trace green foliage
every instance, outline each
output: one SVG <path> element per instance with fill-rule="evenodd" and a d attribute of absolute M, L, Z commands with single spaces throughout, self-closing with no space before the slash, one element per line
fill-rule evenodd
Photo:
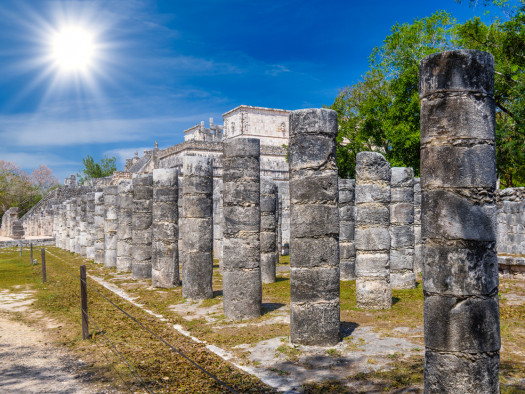
<path fill-rule="evenodd" d="M 458 25 L 456 29 L 457 42 L 462 47 L 487 51 L 493 54 L 495 61 L 495 90 L 496 124 L 497 169 L 501 180 L 502 187 L 525 186 L 525 0 L 520 0 L 517 5 L 512 5 L 506 1 L 497 0 L 492 3 L 502 8 L 507 20 L 497 18 L 489 25 L 485 24 L 478 18 L 473 18 L 462 25 Z"/>
<path fill-rule="evenodd" d="M 116 161 L 116 157 L 108 157 L 106 154 L 100 161 L 100 163 L 96 163 L 91 155 L 87 155 L 87 157 L 83 159 L 84 168 L 81 173 L 77 174 L 80 184 L 83 184 L 87 181 L 93 178 L 101 178 L 109 176 L 113 174 L 113 172 L 117 170 Z"/>
<path fill-rule="evenodd" d="M 338 153 L 339 176 L 347 178 L 355 176 L 355 159 L 358 152 L 368 150 L 381 152 L 393 166 L 406 166 L 413 167 L 417 175 L 419 171 L 419 119 L 418 74 L 419 60 L 432 53 L 452 48 L 450 36 L 454 21 L 447 12 L 438 12 L 429 17 L 415 20 L 412 24 L 394 25 L 389 36 L 385 39 L 382 46 L 374 49 L 369 59 L 370 68 L 359 83 L 341 90 L 331 107 L 338 112 L 340 132 L 337 138 L 339 143 Z"/>
<path fill-rule="evenodd" d="M 496 66 L 495 87 L 496 117 L 497 168 L 504 187 L 525 185 L 525 4 L 525 0 L 519 0 L 518 5 L 512 6 L 506 1 L 497 0 L 492 3 L 504 10 L 505 20 L 495 19 L 489 26 L 476 17 L 460 25 L 450 14 L 443 11 L 437 12 L 429 17 L 415 20 L 412 24 L 394 25 L 381 46 L 374 49 L 369 59 L 370 68 L 359 83 L 342 89 L 330 107 L 339 113 L 338 157 L 339 175 L 344 178 L 355 177 L 355 159 L 358 152 L 368 150 L 381 152 L 393 166 L 408 166 L 414 168 L 415 174 L 419 176 L 420 111 L 418 93 L 418 78 L 419 60 L 432 53 L 461 48 L 477 49 L 491 52 L 495 56 Z"/>

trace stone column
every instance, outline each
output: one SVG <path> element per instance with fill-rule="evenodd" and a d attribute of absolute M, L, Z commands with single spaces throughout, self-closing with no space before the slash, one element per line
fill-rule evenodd
<path fill-rule="evenodd" d="M 255 318 L 261 316 L 262 290 L 260 263 L 260 242 L 259 238 L 260 226 L 260 140 L 256 139 L 239 138 L 223 142 L 223 213 L 224 217 L 223 262 L 223 299 L 225 316 L 229 319 L 237 320 Z"/>
<path fill-rule="evenodd" d="M 183 269 L 182 292 L 184 298 L 195 300 L 213 298 L 212 282 L 213 270 L 213 220 L 212 216 L 213 202 L 213 170 L 211 158 L 196 156 L 184 156 L 183 163 L 182 209 L 180 222 L 181 242 L 181 256 L 183 260 Z"/>
<path fill-rule="evenodd" d="M 81 255 L 81 233 L 82 211 L 82 198 L 78 195 L 75 199 L 75 216 L 74 221 L 75 225 L 74 229 L 75 233 L 75 242 L 74 253 Z"/>
<path fill-rule="evenodd" d="M 80 255 L 87 258 L 87 199 L 87 195 L 83 194 L 80 198 L 81 203 L 80 208 L 81 206 L 81 213 L 79 225 L 80 233 L 80 238 L 79 236 L 80 244 Z"/>
<path fill-rule="evenodd" d="M 104 225 L 105 210 L 104 201 L 104 192 L 95 192 L 95 201 L 94 224 L 95 230 L 94 249 L 95 253 L 94 262 L 98 264 L 104 264 L 104 248 L 105 244 Z"/>
<path fill-rule="evenodd" d="M 71 198 L 69 201 L 67 208 L 67 214 L 68 240 L 67 247 L 68 245 L 67 251 L 74 253 L 75 249 L 75 223 L 74 218 L 76 214 L 76 210 L 75 199 Z"/>
<path fill-rule="evenodd" d="M 133 202 L 133 195 L 132 180 L 120 180 L 118 186 L 118 196 L 117 200 L 118 204 L 118 218 L 117 241 L 117 254 L 116 263 L 117 271 L 128 272 L 132 272 L 132 224 Z"/>
<path fill-rule="evenodd" d="M 290 263 L 291 311 L 290 326 L 292 343 L 308 345 L 330 346 L 339 343 L 340 321 L 339 288 L 340 284 L 339 253 L 339 243 L 338 180 L 336 160 L 337 112 L 326 109 L 306 109 L 290 112 L 290 145 L 289 149 L 291 218 L 290 225 Z"/>
<path fill-rule="evenodd" d="M 414 261 L 414 233 L 413 229 L 414 213 L 414 205 L 413 168 L 393 167 L 391 170 L 391 194 L 390 217 L 390 233 L 391 239 L 390 262 L 390 275 L 391 287 L 394 289 L 406 289 L 415 288 Z"/>
<path fill-rule="evenodd" d="M 277 187 L 271 177 L 261 178 L 260 204 L 261 226 L 260 234 L 261 262 L 260 261 L 262 283 L 274 283 L 276 280 L 276 267 L 278 262 L 277 237 Z"/>
<path fill-rule="evenodd" d="M 87 194 L 86 217 L 86 222 L 87 226 L 86 233 L 86 256 L 90 259 L 94 259 L 95 253 L 94 243 L 95 239 L 94 222 L 95 200 L 95 192 L 91 192 Z"/>
<path fill-rule="evenodd" d="M 282 203 L 282 197 L 278 195 L 278 201 L 277 214 L 278 218 L 277 231 L 277 243 L 278 257 L 282 255 Z"/>
<path fill-rule="evenodd" d="M 414 223 L 413 227 L 414 231 L 414 271 L 416 278 L 422 273 L 422 256 L 421 233 L 421 191 L 420 178 L 415 176 L 414 181 Z"/>
<path fill-rule="evenodd" d="M 116 267 L 117 255 L 117 233 L 118 225 L 117 204 L 118 186 L 106 186 L 104 193 L 104 203 L 105 211 L 104 230 L 105 234 L 104 251 L 104 263 L 105 267 Z"/>
<path fill-rule="evenodd" d="M 389 208 L 391 193 L 390 187 L 391 173 L 390 165 L 380 153 L 374 152 L 361 152 L 357 154 L 356 165 L 356 183 L 355 198 L 356 220 L 355 227 L 356 265 L 356 291 L 357 307 L 365 309 L 389 309 L 392 305 L 392 300 L 390 278 L 390 263 L 389 254 L 391 241 L 389 231 L 390 215 Z"/>
<path fill-rule="evenodd" d="M 422 233 L 424 249 L 423 268 L 425 351 L 424 389 L 426 393 L 499 393 L 498 377 L 500 340 L 498 294 L 498 277 L 495 224 L 496 208 L 494 198 L 496 181 L 494 107 L 493 89 L 494 83 L 494 59 L 489 53 L 472 50 L 459 50 L 433 54 L 420 61 L 421 147 Z"/>
<path fill-rule="evenodd" d="M 153 182 L 153 178 L 152 174 L 144 174 L 133 178 L 133 209 L 132 218 L 133 222 L 132 239 L 132 256 L 133 260 L 132 265 L 132 275 L 133 279 L 151 278 L 152 268 L 152 231 L 151 224 L 152 226 Z"/>
<path fill-rule="evenodd" d="M 356 256 L 354 240 L 355 224 L 355 180 L 351 179 L 339 179 L 339 226 L 340 232 L 339 237 L 340 259 L 340 270 L 341 280 L 351 280 L 355 279 L 355 258 Z"/>
<path fill-rule="evenodd" d="M 152 268 L 152 286 L 156 287 L 169 288 L 180 285 L 179 268 L 178 237 L 178 182 L 177 169 L 171 168 L 167 169 L 153 169 L 153 196 L 152 219 L 153 243 Z"/>

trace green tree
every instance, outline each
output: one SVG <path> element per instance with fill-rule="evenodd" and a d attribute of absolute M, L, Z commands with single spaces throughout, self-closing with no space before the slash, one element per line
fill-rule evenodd
<path fill-rule="evenodd" d="M 374 49 L 369 59 L 369 70 L 357 84 L 342 89 L 330 108 L 336 110 L 339 116 L 338 155 L 339 175 L 346 178 L 355 176 L 355 157 L 359 151 L 370 150 L 381 152 L 393 166 L 411 166 L 419 174 L 420 111 L 418 93 L 418 76 L 419 60 L 432 53 L 459 48 L 479 49 L 491 52 L 495 56 L 496 68 L 495 84 L 497 168 L 503 186 L 519 186 L 525 183 L 525 0 L 519 0 L 515 6 L 504 0 L 498 0 L 493 3 L 501 8 L 504 16 L 487 25 L 476 17 L 460 25 L 445 11 L 437 12 L 429 17 L 415 20 L 412 24 L 394 25 L 381 46 Z"/>
<path fill-rule="evenodd" d="M 369 60 L 370 69 L 357 84 L 342 89 L 330 108 L 336 110 L 339 116 L 338 155 L 339 175 L 346 178 L 355 176 L 355 158 L 358 152 L 366 150 L 381 152 L 393 166 L 410 166 L 419 174 L 419 117 L 418 74 L 419 60 L 429 54 L 452 48 L 451 35 L 455 21 L 448 13 L 440 11 L 429 17 L 415 20 L 412 24 L 394 25 L 389 36 L 385 39 L 382 46 L 374 48 Z"/>
<path fill-rule="evenodd" d="M 58 180 L 47 166 L 41 165 L 36 169 L 30 175 L 23 171 L 14 163 L 0 160 L 0 218 L 5 211 L 11 207 L 18 207 L 20 217 L 24 214 L 39 201 L 50 191 L 59 186 Z"/>
<path fill-rule="evenodd" d="M 495 18 L 490 25 L 483 23 L 480 18 L 474 18 L 456 27 L 456 37 L 458 43 L 461 47 L 481 50 L 490 52 L 495 57 L 495 86 L 497 170 L 501 180 L 502 187 L 525 186 L 525 0 L 521 0 L 514 4 L 507 1 L 498 0 L 491 3 L 499 7 L 505 17 Z"/>
<path fill-rule="evenodd" d="M 116 161 L 116 157 L 108 157 L 106 154 L 100 161 L 100 163 L 96 163 L 93 158 L 88 154 L 86 158 L 82 159 L 84 167 L 82 170 L 82 172 L 77 174 L 80 184 L 83 184 L 87 181 L 93 178 L 100 178 L 109 176 L 113 174 L 113 172 L 117 170 Z"/>

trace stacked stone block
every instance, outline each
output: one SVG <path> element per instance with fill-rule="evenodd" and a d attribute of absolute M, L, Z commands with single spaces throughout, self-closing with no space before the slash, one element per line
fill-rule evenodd
<path fill-rule="evenodd" d="M 96 193 L 92 192 L 87 193 L 86 214 L 86 223 L 87 227 L 86 232 L 86 257 L 90 259 L 94 259 L 95 253 L 94 243 L 95 237 L 94 215 L 95 207 L 95 194 Z"/>
<path fill-rule="evenodd" d="M 519 188 L 510 188 L 498 190 L 497 234 L 497 240 L 498 262 L 499 272 L 505 277 L 521 277 L 525 275 L 525 188 L 521 187 Z"/>
<path fill-rule="evenodd" d="M 425 393 L 499 393 L 498 377 L 500 340 L 498 294 L 498 278 L 495 224 L 496 209 L 494 198 L 496 180 L 494 112 L 494 59 L 489 53 L 471 50 L 460 50 L 433 54 L 420 61 L 421 144 L 422 234 L 424 249 L 423 265 L 425 350 Z"/>
<path fill-rule="evenodd" d="M 152 174 L 145 174 L 132 179 L 133 188 L 132 239 L 132 275 L 133 279 L 151 278 L 152 268 L 152 224 L 153 184 L 153 178 Z"/>
<path fill-rule="evenodd" d="M 263 283 L 274 283 L 276 280 L 276 267 L 278 262 L 277 239 L 277 204 L 278 192 L 277 187 L 271 177 L 265 177 L 261 179 L 260 203 L 261 221 L 260 239 L 261 257 L 261 277 Z"/>
<path fill-rule="evenodd" d="M 87 258 L 87 247 L 88 237 L 87 232 L 88 228 L 87 223 L 87 195 L 85 194 L 80 197 L 81 204 L 80 205 L 80 211 L 81 211 L 79 224 L 80 234 L 79 241 L 80 239 L 80 255 Z"/>
<path fill-rule="evenodd" d="M 94 258 L 94 262 L 98 264 L 104 264 L 104 249 L 105 243 L 104 224 L 105 212 L 104 197 L 105 197 L 103 192 L 95 192 L 95 200 L 94 223 L 95 231 L 94 248 L 95 254 Z"/>
<path fill-rule="evenodd" d="M 75 253 L 75 230 L 76 226 L 75 222 L 76 210 L 76 202 L 74 198 L 69 200 L 67 217 L 68 225 L 68 251 Z"/>
<path fill-rule="evenodd" d="M 282 197 L 278 195 L 278 203 L 277 214 L 278 218 L 277 231 L 277 246 L 278 256 L 282 256 L 282 238 L 283 240 L 282 233 Z"/>
<path fill-rule="evenodd" d="M 178 237 L 178 178 L 176 169 L 153 169 L 153 196 L 152 219 L 153 243 L 152 268 L 152 286 L 156 287 L 169 288 L 180 285 L 179 268 Z"/>
<path fill-rule="evenodd" d="M 132 272 L 132 225 L 133 203 L 133 195 L 132 180 L 121 180 L 118 185 L 118 218 L 117 241 L 117 252 L 116 263 L 117 271 L 128 272 Z"/>
<path fill-rule="evenodd" d="M 339 287 L 340 274 L 339 267 L 339 243 L 338 181 L 336 159 L 337 112 L 326 109 L 307 109 L 290 112 L 290 197 L 291 209 L 290 242 L 290 257 L 291 315 L 290 319 L 291 341 L 296 344 L 330 346 L 339 342 L 340 322 Z"/>
<path fill-rule="evenodd" d="M 105 267 L 116 267 L 117 259 L 117 247 L 118 211 L 117 199 L 118 195 L 118 186 L 107 186 L 104 191 L 104 206 L 105 210 L 104 225 L 105 240 L 104 243 L 104 263 Z"/>
<path fill-rule="evenodd" d="M 74 225 L 73 224 L 75 242 L 74 240 L 74 252 L 77 254 L 81 254 L 82 242 L 81 226 L 82 218 L 82 200 L 81 196 L 79 196 L 74 198 L 75 202 Z"/>
<path fill-rule="evenodd" d="M 184 298 L 196 300 L 213 298 L 212 284 L 213 272 L 213 172 L 212 159 L 198 156 L 184 156 L 183 163 L 182 210 L 180 223 L 181 241 L 181 256 L 183 260 L 183 270 L 182 293 Z"/>
<path fill-rule="evenodd" d="M 356 256 L 354 238 L 355 228 L 355 180 L 351 179 L 339 179 L 339 219 L 340 223 L 339 232 L 340 264 L 340 276 L 341 280 L 351 280 L 355 279 L 355 258 Z"/>
<path fill-rule="evenodd" d="M 386 309 L 391 308 L 392 304 L 390 277 L 390 235 L 389 230 L 390 216 L 389 207 L 391 196 L 390 182 L 391 178 L 391 169 L 388 161 L 378 152 L 361 152 L 357 154 L 356 165 L 356 179 L 355 200 L 356 220 L 355 227 L 356 265 L 356 291 L 357 307 L 365 309 Z"/>
<path fill-rule="evenodd" d="M 414 216 L 414 176 L 412 168 L 398 167 L 391 168 L 391 194 L 390 217 L 390 235 L 391 239 L 390 262 L 390 275 L 391 287 L 394 289 L 409 289 L 415 287 L 414 262 L 414 232 L 413 228 Z"/>
<path fill-rule="evenodd" d="M 229 319 L 238 320 L 259 317 L 261 313 L 262 295 L 262 287 L 260 265 L 260 242 L 259 238 L 260 224 L 260 143 L 259 139 L 238 138 L 224 142 L 223 149 L 223 213 L 224 217 L 223 262 L 223 299 L 225 316 Z"/>
<path fill-rule="evenodd" d="M 417 278 L 422 272 L 422 251 L 421 228 L 421 186 L 419 177 L 414 177 L 414 223 L 413 227 L 414 231 L 414 272 Z"/>

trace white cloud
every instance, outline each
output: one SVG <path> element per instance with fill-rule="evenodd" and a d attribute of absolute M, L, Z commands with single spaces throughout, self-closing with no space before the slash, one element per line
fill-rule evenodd
<path fill-rule="evenodd" d="M 40 165 L 45 165 L 49 167 L 80 166 L 82 163 L 69 160 L 65 160 L 59 156 L 54 154 L 44 153 L 11 152 L 0 151 L 0 160 L 11 162 L 13 162 L 21 168 L 25 170 L 31 170 L 38 167 Z"/>
<path fill-rule="evenodd" d="M 47 118 L 41 119 L 40 115 L 31 119 L 29 115 L 5 115 L 0 117 L 0 137 L 5 141 L 9 141 L 9 145 L 29 147 L 40 146 L 67 146 L 83 144 L 96 144 L 122 142 L 129 142 L 143 140 L 149 136 L 159 136 L 178 132 L 183 133 L 180 124 L 194 121 L 195 116 L 168 116 L 133 118 L 114 118 L 86 120 Z"/>

